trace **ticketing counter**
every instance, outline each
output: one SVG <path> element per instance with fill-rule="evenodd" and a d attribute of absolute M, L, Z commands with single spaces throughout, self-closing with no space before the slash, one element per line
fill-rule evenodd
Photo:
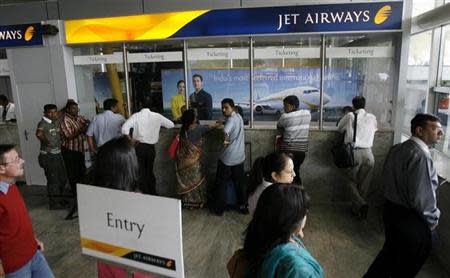
<path fill-rule="evenodd" d="M 282 99 L 288 95 L 297 95 L 301 101 L 300 108 L 310 110 L 312 115 L 310 142 L 310 150 L 302 168 L 307 186 L 318 193 L 324 200 L 341 200 L 335 193 L 342 195 L 344 183 L 342 175 L 331 163 L 330 149 L 336 138 L 335 126 L 342 113 L 342 107 L 350 105 L 353 96 L 362 95 L 367 99 L 366 109 L 377 116 L 380 130 L 376 137 L 374 151 L 378 168 L 393 141 L 393 106 L 397 92 L 402 28 L 403 2 L 386 2 L 229 9 L 225 10 L 204 10 L 94 19 L 68 20 L 64 22 L 66 45 L 72 49 L 77 98 L 82 114 L 90 118 L 100 111 L 104 98 L 115 97 L 124 104 L 122 114 L 127 115 L 138 110 L 142 98 L 152 98 L 153 109 L 172 120 L 171 100 L 177 93 L 177 81 L 186 80 L 185 100 L 189 107 L 189 95 L 193 93 L 192 76 L 199 73 L 203 78 L 203 89 L 212 95 L 212 119 L 201 123 L 206 124 L 221 120 L 220 101 L 229 96 L 243 109 L 244 119 L 249 121 L 246 127 L 247 157 L 247 171 L 254 159 L 273 150 L 276 131 L 276 122 L 282 112 Z M 167 149 L 176 131 L 162 131 L 159 144 L 155 170 L 158 182 L 158 193 L 175 196 L 175 175 L 167 175 L 167 170 L 174 167 L 167 154 Z M 208 136 L 205 148 L 212 182 L 222 139 L 220 131 L 213 131 Z"/>

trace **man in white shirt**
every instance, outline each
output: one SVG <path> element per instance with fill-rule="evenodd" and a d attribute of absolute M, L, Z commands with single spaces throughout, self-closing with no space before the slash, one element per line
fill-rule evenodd
<path fill-rule="evenodd" d="M 9 102 L 8 98 L 4 95 L 0 95 L 0 111 L 1 121 L 4 122 L 11 121 L 15 122 L 16 120 L 15 110 L 15 106 L 13 103 Z"/>
<path fill-rule="evenodd" d="M 140 171 L 140 186 L 143 193 L 148 194 L 156 195 L 156 180 L 153 171 L 153 167 L 155 156 L 155 145 L 159 139 L 159 133 L 161 126 L 169 129 L 174 127 L 174 123 L 160 114 L 150 111 L 151 103 L 151 99 L 145 99 L 141 111 L 134 114 L 122 125 L 122 133 L 130 137 L 135 143 L 136 154 L 138 158 Z M 130 135 L 130 129 L 133 129 L 132 138 Z"/>
<path fill-rule="evenodd" d="M 355 113 L 347 113 L 340 121 L 338 125 L 338 131 L 345 132 L 344 142 L 346 143 L 353 142 L 354 127 L 355 116 L 356 114 L 356 139 L 354 145 L 354 158 L 357 165 L 351 168 L 351 177 L 350 182 L 352 206 L 352 212 L 361 219 L 365 219 L 367 217 L 368 207 L 366 200 L 372 178 L 372 174 L 374 165 L 374 157 L 371 149 L 374 139 L 374 135 L 377 130 L 377 124 L 376 117 L 372 114 L 364 111 L 366 99 L 362 96 L 355 96 L 352 101 L 352 102 Z"/>
<path fill-rule="evenodd" d="M 125 121 L 124 117 L 122 115 L 118 114 L 119 110 L 118 102 L 115 98 L 111 98 L 105 100 L 103 104 L 104 112 L 95 116 L 90 124 L 86 133 L 90 151 L 96 153 L 97 148 L 101 146 L 108 141 L 121 135 L 121 130 L 122 126 Z"/>

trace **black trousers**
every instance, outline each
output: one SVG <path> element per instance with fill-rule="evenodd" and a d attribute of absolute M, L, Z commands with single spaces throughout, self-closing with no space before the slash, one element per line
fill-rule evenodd
<path fill-rule="evenodd" d="M 246 190 L 244 182 L 245 176 L 244 167 L 244 163 L 232 166 L 226 166 L 223 162 L 219 160 L 217 165 L 216 178 L 216 182 L 214 190 L 214 208 L 216 212 L 220 213 L 224 211 L 226 207 L 227 185 L 230 181 L 232 181 L 236 192 L 238 205 L 240 206 L 246 204 Z"/>
<path fill-rule="evenodd" d="M 431 232 L 428 225 L 416 211 L 400 206 L 388 201 L 385 202 L 383 216 L 385 228 L 385 242 L 382 249 L 363 278 L 368 278 L 399 277 L 404 278 L 415 277 L 421 268 L 430 253 L 432 244 Z"/>
<path fill-rule="evenodd" d="M 152 144 L 138 143 L 135 148 L 137 157 L 138 159 L 140 176 L 139 179 L 139 186 L 142 193 L 147 194 L 156 195 L 156 179 L 154 175 L 153 169 L 155 157 L 155 146 Z"/>
<path fill-rule="evenodd" d="M 294 165 L 294 171 L 296 175 L 293 182 L 297 184 L 302 184 L 302 182 L 300 174 L 300 167 L 304 161 L 305 159 L 305 152 L 301 151 L 293 151 L 283 150 L 283 152 L 292 154 L 292 157 Z"/>
<path fill-rule="evenodd" d="M 49 201 L 49 205 L 50 209 L 55 209 L 62 208 L 67 205 L 61 205 L 61 203 L 65 201 L 68 194 L 64 191 L 66 190 L 67 176 L 64 160 L 61 153 L 56 154 L 48 153 L 46 154 L 39 154 L 38 159 L 39 164 L 44 170 L 47 181 L 47 192 Z"/>
<path fill-rule="evenodd" d="M 73 196 L 77 197 L 76 196 L 76 184 L 80 182 L 81 178 L 84 176 L 86 168 L 85 167 L 85 162 L 84 153 L 67 149 L 62 147 L 62 154 L 66 168 L 67 175 Z"/>

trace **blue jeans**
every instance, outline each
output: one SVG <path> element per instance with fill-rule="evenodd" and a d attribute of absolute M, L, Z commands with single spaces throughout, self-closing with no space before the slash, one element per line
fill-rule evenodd
<path fill-rule="evenodd" d="M 42 253 L 38 250 L 32 258 L 22 267 L 16 271 L 11 273 L 6 274 L 6 278 L 55 278 L 51 270 L 48 265 L 46 260 Z"/>

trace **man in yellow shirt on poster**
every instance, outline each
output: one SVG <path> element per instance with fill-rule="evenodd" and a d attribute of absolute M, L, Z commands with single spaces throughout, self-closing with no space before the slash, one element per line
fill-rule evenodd
<path fill-rule="evenodd" d="M 177 88 L 178 90 L 176 95 L 171 97 L 171 107 L 173 119 L 174 121 L 178 121 L 180 118 L 182 114 L 183 106 L 186 110 L 185 106 L 186 102 L 185 101 L 185 84 L 184 80 L 179 80 L 177 83 Z"/>

